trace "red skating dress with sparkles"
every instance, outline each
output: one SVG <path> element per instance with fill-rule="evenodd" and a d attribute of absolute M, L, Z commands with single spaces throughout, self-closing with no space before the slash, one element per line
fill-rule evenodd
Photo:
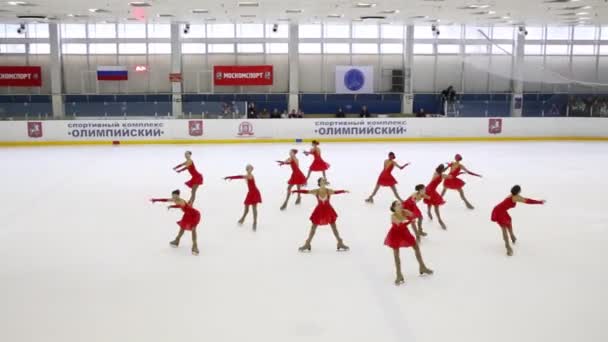
<path fill-rule="evenodd" d="M 314 150 L 310 152 L 312 154 L 314 158 L 312 163 L 310 166 L 310 170 L 313 171 L 324 171 L 328 169 L 329 169 L 330 165 L 321 158 L 321 156 L 320 151 L 316 150 Z"/>
<path fill-rule="evenodd" d="M 253 177 L 251 179 L 247 179 L 248 192 L 244 202 L 245 205 L 254 205 L 260 203 L 262 203 L 262 200 L 260 192 L 255 183 L 255 181 Z"/>
<path fill-rule="evenodd" d="M 289 164 L 290 164 L 292 171 L 291 177 L 288 181 L 289 186 L 290 185 L 305 185 L 306 183 L 306 178 L 304 174 L 303 174 L 295 160 L 291 160 Z"/>
<path fill-rule="evenodd" d="M 461 179 L 457 177 L 457 176 L 461 174 L 461 170 L 460 166 L 455 166 L 457 167 L 452 168 L 450 172 L 449 173 L 449 177 L 444 180 L 444 187 L 448 189 L 459 190 L 457 189 L 462 189 L 465 184 L 465 182 Z"/>
<path fill-rule="evenodd" d="M 413 213 L 413 219 L 422 218 L 422 214 L 418 207 L 417 206 L 414 196 L 410 196 L 407 200 L 402 203 L 402 207 L 407 210 L 408 210 Z"/>
<path fill-rule="evenodd" d="M 516 202 L 509 196 L 499 204 L 495 206 L 491 214 L 491 221 L 495 222 L 500 225 L 503 226 L 511 227 L 512 221 L 511 217 L 508 213 L 508 210 L 513 208 L 516 206 Z"/>
<path fill-rule="evenodd" d="M 431 197 L 423 200 L 425 204 L 433 206 L 439 206 L 445 204 L 445 201 L 441 195 L 437 192 L 437 188 L 442 180 L 442 176 L 435 176 L 431 181 L 425 188 L 426 195 Z"/>
<path fill-rule="evenodd" d="M 191 175 L 191 179 L 184 184 L 191 188 L 196 185 L 202 185 L 203 183 L 203 176 L 196 169 L 194 163 L 192 163 L 186 168 Z"/>
<path fill-rule="evenodd" d="M 180 207 L 184 213 L 181 220 L 176 223 L 184 230 L 191 230 L 199 224 L 201 217 L 200 212 L 188 204 L 186 204 Z"/>
<path fill-rule="evenodd" d="M 312 223 L 319 226 L 332 224 L 336 222 L 338 216 L 333 208 L 330 203 L 330 197 L 329 193 L 327 198 L 323 199 L 316 195 L 318 203 L 310 217 Z"/>
<path fill-rule="evenodd" d="M 393 223 L 385 239 L 384 243 L 385 245 L 394 249 L 404 247 L 411 247 L 416 245 L 416 240 L 409 230 L 408 226 L 411 222 L 408 218 L 404 221 L 399 223 Z"/>
<path fill-rule="evenodd" d="M 378 179 L 377 184 L 381 186 L 393 186 L 397 184 L 397 180 L 393 177 L 392 172 L 394 168 L 394 164 L 392 161 L 391 164 L 386 168 L 382 171 Z"/>

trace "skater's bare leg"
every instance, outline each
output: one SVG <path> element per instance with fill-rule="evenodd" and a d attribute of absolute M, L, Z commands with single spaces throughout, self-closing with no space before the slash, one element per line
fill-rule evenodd
<path fill-rule="evenodd" d="M 335 223 L 334 222 L 331 226 L 332 231 L 337 241 L 337 249 L 340 250 L 349 250 L 349 247 L 343 243 L 343 241 L 339 234 L 339 232 Z"/>
<path fill-rule="evenodd" d="M 366 202 L 373 203 L 373 198 L 379 190 L 380 186 L 381 185 L 377 184 L 376 185 L 372 193 L 366 200 Z"/>
<path fill-rule="evenodd" d="M 311 242 L 316 232 L 317 225 L 313 224 L 309 232 L 309 235 L 304 245 L 299 248 L 299 251 L 303 251 L 307 250 L 310 251 L 311 247 Z"/>
<path fill-rule="evenodd" d="M 283 210 L 285 210 L 287 206 L 289 199 L 291 195 L 291 190 L 292 192 L 293 185 L 288 185 L 287 190 L 287 192 L 285 200 L 283 204 L 280 209 Z M 298 189 L 299 191 L 299 187 L 298 185 Z M 298 193 L 298 197 L 300 196 Z"/>
<path fill-rule="evenodd" d="M 313 170 L 309 169 L 306 177 L 306 181 L 308 184 L 308 180 L 312 172 L 312 171 Z"/>
<path fill-rule="evenodd" d="M 178 233 L 178 234 L 174 240 L 170 242 L 171 245 L 178 248 L 180 240 L 184 233 L 184 229 L 180 229 Z"/>
<path fill-rule="evenodd" d="M 297 205 L 299 205 L 301 202 L 301 194 L 299 193 L 297 193 L 297 197 L 295 203 Z M 298 191 L 301 190 L 301 186 L 299 185 L 297 185 L 296 188 Z"/>
<path fill-rule="evenodd" d="M 427 233 L 423 231 L 422 224 L 423 218 L 421 217 L 417 219 L 418 230 L 421 236 L 427 236 Z"/>
<path fill-rule="evenodd" d="M 245 205 L 244 207 L 244 211 L 242 216 L 239 220 L 238 222 L 239 224 L 243 224 L 243 223 L 245 219 L 248 214 L 249 210 L 249 205 Z"/>
<path fill-rule="evenodd" d="M 196 198 L 196 194 L 199 187 L 199 185 L 194 185 L 191 190 L 191 194 L 190 198 L 188 202 L 189 205 L 193 205 L 194 202 Z"/>
<path fill-rule="evenodd" d="M 427 214 L 430 220 L 433 220 L 433 217 L 431 211 L 431 205 L 427 205 Z"/>
<path fill-rule="evenodd" d="M 464 193 L 463 189 L 458 189 L 458 191 L 462 200 L 466 203 L 465 204 L 468 209 L 474 209 L 474 208 L 471 204 L 466 198 L 464 194 Z"/>
<path fill-rule="evenodd" d="M 503 238 L 503 240 L 505 244 L 506 251 L 508 256 L 512 256 L 513 252 L 509 241 L 508 231 L 509 227 L 504 225 L 501 225 L 501 229 Z"/>
<path fill-rule="evenodd" d="M 401 270 L 401 266 L 400 253 L 399 248 L 394 248 L 393 251 L 394 261 L 396 272 L 396 276 L 395 285 L 399 285 L 404 283 L 405 281 Z"/>
<path fill-rule="evenodd" d="M 257 208 L 257 204 L 255 204 L 252 206 L 253 218 L 253 226 L 252 228 L 254 231 L 257 230 L 257 219 L 258 215 Z"/>
<path fill-rule="evenodd" d="M 439 223 L 442 228 L 442 229 L 447 230 L 447 228 L 441 217 L 439 209 L 439 206 L 434 206 L 435 213 Z"/>
<path fill-rule="evenodd" d="M 508 232 L 512 243 L 515 244 L 517 240 L 517 239 L 514 234 L 513 231 L 512 225 L 508 227 Z"/>
<path fill-rule="evenodd" d="M 444 197 L 446 193 L 447 190 L 448 189 L 444 187 L 442 190 L 441 195 L 441 197 Z"/>
<path fill-rule="evenodd" d="M 396 198 L 401 202 L 403 202 L 403 201 L 399 195 L 397 189 L 395 188 L 397 187 L 393 185 L 392 187 L 391 185 L 391 190 L 392 190 Z"/>
<path fill-rule="evenodd" d="M 424 262 L 421 254 L 420 247 L 416 244 L 413 248 L 415 252 L 416 258 L 419 264 L 419 271 L 420 275 L 427 274 L 433 274 L 433 271 L 426 266 Z"/>
<path fill-rule="evenodd" d="M 197 227 L 194 227 L 192 230 L 192 252 L 194 255 L 198 255 L 199 253 L 198 247 L 197 244 L 197 230 L 196 232 Z"/>
<path fill-rule="evenodd" d="M 326 179 L 327 179 L 326 175 L 326 171 L 324 171 L 326 170 L 322 171 L 323 178 Z"/>

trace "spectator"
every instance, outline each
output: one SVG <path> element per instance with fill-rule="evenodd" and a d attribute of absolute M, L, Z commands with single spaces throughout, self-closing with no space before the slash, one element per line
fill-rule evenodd
<path fill-rule="evenodd" d="M 297 118 L 303 118 L 304 116 L 304 111 L 303 113 L 302 109 L 300 109 L 297 114 Z"/>
<path fill-rule="evenodd" d="M 274 108 L 272 113 L 271 116 L 272 119 L 276 119 L 281 118 L 281 116 L 277 108 Z"/>
<path fill-rule="evenodd" d="M 247 118 L 250 119 L 256 119 L 257 117 L 257 111 L 256 111 L 254 103 L 250 103 L 252 104 L 249 104 L 247 112 Z"/>
<path fill-rule="evenodd" d="M 342 108 L 343 107 L 339 107 L 336 113 L 336 118 L 345 118 L 345 114 Z"/>
<path fill-rule="evenodd" d="M 371 115 L 366 105 L 363 105 L 361 110 L 360 113 L 360 117 L 364 118 L 368 118 L 372 116 Z"/>
<path fill-rule="evenodd" d="M 268 118 L 270 117 L 270 113 L 268 112 L 267 108 L 264 108 L 261 113 L 260 118 Z"/>
<path fill-rule="evenodd" d="M 421 118 L 426 117 L 426 113 L 424 109 L 425 108 L 420 108 L 420 109 L 416 115 L 417 118 Z"/>
<path fill-rule="evenodd" d="M 281 115 L 281 118 L 284 119 L 289 117 L 287 110 L 284 110 Z"/>
<path fill-rule="evenodd" d="M 293 118 L 297 118 L 298 115 L 295 109 L 292 109 L 288 116 L 288 118 L 292 119 Z"/>

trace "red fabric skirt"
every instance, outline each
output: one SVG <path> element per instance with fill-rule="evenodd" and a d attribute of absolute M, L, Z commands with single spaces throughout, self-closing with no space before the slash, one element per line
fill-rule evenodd
<path fill-rule="evenodd" d="M 183 216 L 181 220 L 176 223 L 181 227 L 179 228 L 181 228 L 185 230 L 191 230 L 196 227 L 199 223 L 201 219 L 201 216 L 199 211 L 195 209 L 192 209 L 185 211 Z"/>
<path fill-rule="evenodd" d="M 201 175 L 194 175 L 196 176 L 192 176 L 192 178 L 184 184 L 190 188 L 191 188 L 196 185 L 200 185 L 199 186 L 203 184 L 203 176 Z"/>
<path fill-rule="evenodd" d="M 382 172 L 379 177 L 377 183 L 379 185 L 388 187 L 396 185 L 398 183 L 391 173 L 386 172 Z"/>
<path fill-rule="evenodd" d="M 249 191 L 248 192 L 244 202 L 245 205 L 252 205 L 262 203 L 262 200 L 261 195 L 258 189 L 254 189 Z"/>
<path fill-rule="evenodd" d="M 338 216 L 332 206 L 328 203 L 319 203 L 315 208 L 313 212 L 310 217 L 312 223 L 319 226 L 332 224 L 336 222 Z"/>
<path fill-rule="evenodd" d="M 407 227 L 410 223 L 410 221 L 402 224 L 397 225 L 393 224 L 385 238 L 384 243 L 387 246 L 394 249 L 398 248 L 407 247 L 411 247 L 416 245 L 416 240 Z"/>
<path fill-rule="evenodd" d="M 456 190 L 461 189 L 464 187 L 465 183 L 462 179 L 455 177 L 451 178 L 446 178 L 443 183 L 445 188 L 450 189 Z"/>
<path fill-rule="evenodd" d="M 408 210 L 413 213 L 413 219 L 422 218 L 422 214 L 415 202 L 410 198 L 402 203 L 402 207 L 407 210 Z"/>
<path fill-rule="evenodd" d="M 496 223 L 502 227 L 503 226 L 511 227 L 512 223 L 512 220 L 510 216 L 507 211 L 501 210 L 497 208 L 494 208 L 491 215 L 491 221 Z"/>
<path fill-rule="evenodd" d="M 429 191 L 427 189 L 426 195 L 430 197 L 429 199 L 424 198 L 423 202 L 428 205 L 435 206 L 440 206 L 446 203 L 445 202 L 445 201 L 441 195 L 435 190 Z"/>
<path fill-rule="evenodd" d="M 292 174 L 288 182 L 289 185 L 305 185 L 306 183 L 306 178 L 304 174 L 299 170 L 292 172 Z"/>
<path fill-rule="evenodd" d="M 325 171 L 329 169 L 330 165 L 331 164 L 329 164 L 320 158 L 316 159 L 314 159 L 309 169 L 312 171 Z"/>

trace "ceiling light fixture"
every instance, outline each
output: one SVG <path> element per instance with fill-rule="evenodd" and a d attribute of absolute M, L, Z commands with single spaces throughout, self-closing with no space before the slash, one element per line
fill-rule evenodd
<path fill-rule="evenodd" d="M 241 14 L 240 17 L 243 18 L 254 18 L 257 16 L 254 14 Z"/>
<path fill-rule="evenodd" d="M 398 14 L 400 11 L 397 9 L 393 9 L 395 10 L 382 10 L 381 13 L 384 14 Z"/>
<path fill-rule="evenodd" d="M 575 14 L 578 16 L 582 16 L 589 15 L 589 13 L 587 12 L 579 12 Z"/>
<path fill-rule="evenodd" d="M 129 5 L 133 7 L 151 7 L 151 4 L 147 2 L 143 1 L 138 1 L 134 2 L 129 2 Z"/>
<path fill-rule="evenodd" d="M 259 7 L 259 3 L 257 2 L 251 2 L 248 1 L 244 2 L 238 2 L 238 6 L 241 7 Z"/>
<path fill-rule="evenodd" d="M 491 10 L 486 12 L 488 13 L 486 14 L 491 15 L 496 14 L 496 11 Z"/>
<path fill-rule="evenodd" d="M 303 10 L 301 9 L 287 9 L 285 12 L 289 14 L 298 14 L 303 12 Z"/>
<path fill-rule="evenodd" d="M 156 15 L 158 16 L 156 17 L 161 18 L 170 18 L 174 16 L 171 14 L 166 14 L 160 13 Z"/>
<path fill-rule="evenodd" d="M 9 5 L 16 6 L 28 6 L 29 4 L 29 3 L 22 1 L 12 1 L 8 2 Z"/>
<path fill-rule="evenodd" d="M 69 17 L 76 18 L 84 18 L 88 17 L 88 15 L 82 14 L 73 14 L 71 13 L 66 15 Z"/>
<path fill-rule="evenodd" d="M 579 17 L 578 20 L 580 21 L 587 20 L 591 20 L 591 18 L 589 17 Z"/>
<path fill-rule="evenodd" d="M 341 14 L 328 14 L 328 18 L 341 18 L 345 15 Z"/>
<path fill-rule="evenodd" d="M 471 4 L 473 5 L 468 5 L 464 7 L 467 9 L 483 9 L 488 8 L 491 6 L 487 4 Z"/>
<path fill-rule="evenodd" d="M 374 3 L 365 3 L 359 2 L 361 3 L 357 3 L 356 6 L 358 8 L 372 8 L 376 6 L 376 4 Z"/>
<path fill-rule="evenodd" d="M 92 8 L 88 10 L 89 12 L 94 13 L 107 13 L 110 11 L 103 9 Z"/>
<path fill-rule="evenodd" d="M 194 14 L 205 14 L 209 12 L 209 10 L 207 9 L 193 9 L 191 12 Z"/>

